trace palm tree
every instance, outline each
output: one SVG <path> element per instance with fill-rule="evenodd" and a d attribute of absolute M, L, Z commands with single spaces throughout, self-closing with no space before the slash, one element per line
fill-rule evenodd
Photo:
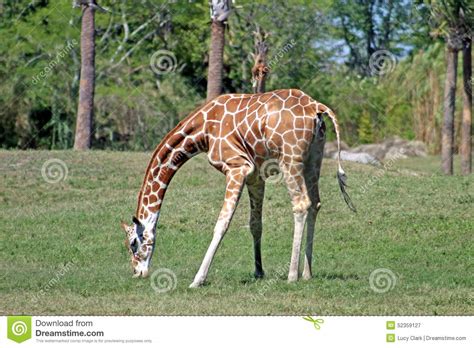
<path fill-rule="evenodd" d="M 460 149 L 461 159 L 461 174 L 468 175 L 472 172 L 472 148 L 471 144 L 472 134 L 472 90 L 473 86 L 472 75 L 472 33 L 471 29 L 474 25 L 474 5 L 471 1 L 470 7 L 466 8 L 461 14 L 461 19 L 467 29 L 463 42 L 464 43 L 462 53 L 463 51 L 463 111 L 461 131 L 461 145 Z"/>
<path fill-rule="evenodd" d="M 472 87 L 473 89 L 471 55 L 472 47 L 472 39 L 467 41 L 463 49 L 463 92 L 463 111 L 461 135 L 461 146 L 460 150 L 461 156 L 461 174 L 466 175 L 472 173 L 472 148 L 471 144 L 472 134 Z"/>
<path fill-rule="evenodd" d="M 95 81 L 95 11 L 98 7 L 95 0 L 81 0 L 74 3 L 82 8 L 81 54 L 81 72 L 79 94 L 79 98 L 74 147 L 75 150 L 86 150 L 90 148 L 91 144 L 91 139 L 93 116 Z"/>
<path fill-rule="evenodd" d="M 451 175 L 453 174 L 453 163 L 454 141 L 454 125 L 455 103 L 458 57 L 458 48 L 447 43 L 447 50 L 446 57 L 447 61 L 446 68 L 444 99 L 444 113 L 441 144 L 442 168 L 444 174 Z"/>
<path fill-rule="evenodd" d="M 225 41 L 225 22 L 230 13 L 230 0 L 213 0 L 209 2 L 211 15 L 211 39 L 209 57 L 208 79 L 207 90 L 207 100 L 212 99 L 221 94 L 222 90 L 223 70 L 223 56 Z"/>
<path fill-rule="evenodd" d="M 447 59 L 444 100 L 444 120 L 442 129 L 441 154 L 442 169 L 445 174 L 449 175 L 453 174 L 454 125 L 455 100 L 458 52 L 464 49 L 466 45 L 466 38 L 470 36 L 470 25 L 472 25 L 472 8 L 473 6 L 469 0 L 429 0 L 428 2 L 431 7 L 431 14 L 436 26 L 434 34 L 444 36 L 447 51 L 446 55 Z M 469 128 L 469 135 L 470 135 L 471 103 L 469 100 L 469 111 L 464 113 L 463 119 L 463 129 Z M 462 143 L 469 141 L 469 146 L 461 145 L 464 152 L 468 146 L 470 151 L 470 136 L 467 140 L 464 134 Z M 464 67 L 464 80 L 469 73 L 470 67 L 465 62 Z M 465 155 L 471 156 L 471 153 Z"/>

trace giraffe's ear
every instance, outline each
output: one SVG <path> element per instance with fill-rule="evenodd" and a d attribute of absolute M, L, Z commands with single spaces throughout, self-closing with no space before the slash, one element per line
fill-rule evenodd
<path fill-rule="evenodd" d="M 126 230 L 124 231 L 127 232 L 129 228 L 129 227 L 124 221 L 121 221 L 121 225 L 122 229 Z"/>
<path fill-rule="evenodd" d="M 133 223 L 134 223 L 138 226 L 142 226 L 142 224 L 134 215 L 132 218 Z"/>

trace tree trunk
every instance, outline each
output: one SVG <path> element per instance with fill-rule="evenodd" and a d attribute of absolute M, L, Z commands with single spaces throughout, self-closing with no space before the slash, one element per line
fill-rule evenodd
<path fill-rule="evenodd" d="M 84 5 L 83 6 L 81 41 L 81 72 L 79 94 L 79 99 L 74 148 L 76 150 L 85 150 L 90 148 L 91 144 L 91 137 L 93 117 L 95 80 L 95 30 L 94 15 L 95 10 L 92 6 Z"/>
<path fill-rule="evenodd" d="M 461 159 L 461 175 L 469 175 L 472 171 L 472 142 L 472 93 L 473 86 L 472 75 L 472 64 L 471 60 L 472 46 L 472 41 L 468 40 L 465 44 L 463 50 L 463 111 L 461 131 L 461 145 L 460 149 Z"/>
<path fill-rule="evenodd" d="M 216 97 L 222 93 L 223 79 L 223 56 L 225 41 L 225 26 L 223 22 L 213 18 L 211 26 L 211 38 L 209 58 L 207 93 L 207 100 L 210 100 Z"/>
<path fill-rule="evenodd" d="M 456 83 L 457 65 L 458 51 L 448 46 L 447 53 L 447 66 L 445 82 L 444 103 L 444 119 L 442 131 L 441 152 L 442 170 L 445 175 L 453 175 L 453 155 L 454 133 L 454 123 L 455 101 Z"/>
<path fill-rule="evenodd" d="M 365 15 L 366 39 L 366 67 L 369 76 L 371 73 L 369 66 L 370 58 L 377 49 L 374 43 L 375 34 L 374 27 L 374 19 L 373 8 L 375 4 L 375 0 L 370 0 L 366 2 Z"/>

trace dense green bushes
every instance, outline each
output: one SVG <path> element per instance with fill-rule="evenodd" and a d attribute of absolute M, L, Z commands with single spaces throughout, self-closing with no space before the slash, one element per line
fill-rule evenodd
<path fill-rule="evenodd" d="M 347 56 L 340 34 L 333 29 L 336 1 L 322 1 L 316 5 L 310 1 L 295 1 L 290 5 L 260 1 L 254 6 L 249 1 L 237 1 L 238 7 L 229 19 L 225 57 L 225 92 L 251 92 L 250 75 L 254 24 L 258 23 L 271 33 L 269 58 L 273 61 L 266 89 L 299 88 L 333 108 L 341 120 L 344 139 L 350 144 L 374 142 L 390 135 L 399 135 L 405 138 L 415 138 L 428 142 L 432 151 L 438 151 L 444 69 L 444 49 L 427 37 L 406 39 L 402 50 L 394 45 L 397 61 L 385 74 L 359 76 L 355 69 L 345 64 Z M 103 0 L 100 4 L 113 10 L 113 14 L 97 13 L 97 87 L 93 147 L 98 148 L 131 149 L 135 150 L 152 149 L 169 129 L 205 99 L 207 53 L 209 36 L 209 15 L 206 3 L 172 2 L 145 0 L 138 2 Z M 80 10 L 72 9 L 70 1 L 5 1 L 0 10 L 0 147 L 69 149 L 72 145 L 77 102 L 79 67 Z M 165 61 L 153 55 L 160 50 L 165 50 Z"/>

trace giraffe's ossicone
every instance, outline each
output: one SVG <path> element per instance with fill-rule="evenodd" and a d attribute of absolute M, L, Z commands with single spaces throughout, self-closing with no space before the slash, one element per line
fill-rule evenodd
<path fill-rule="evenodd" d="M 250 218 L 250 229 L 254 240 L 255 268 L 256 278 L 264 275 L 261 259 L 262 210 L 265 176 L 260 175 L 260 170 L 266 161 L 274 161 L 281 172 L 289 192 L 292 203 L 295 226 L 292 255 L 288 279 L 292 281 L 298 279 L 298 263 L 304 227 L 307 226 L 306 254 L 303 276 L 306 280 L 311 277 L 312 246 L 316 215 L 320 207 L 318 183 L 325 139 L 324 114 L 333 122 L 339 150 L 340 137 L 336 116 L 326 105 L 317 102 L 303 92 L 295 89 L 288 89 L 259 94 L 231 94 L 219 96 L 194 111 L 167 134 L 155 150 L 148 165 L 138 199 L 136 212 L 131 225 L 121 223 L 126 233 L 126 246 L 130 253 L 134 276 L 147 276 L 155 243 L 156 227 L 162 203 L 168 186 L 175 173 L 187 160 L 201 152 L 207 152 L 209 162 L 226 176 L 226 190 L 223 206 L 218 219 L 210 246 L 191 286 L 196 287 L 203 284 L 215 253 L 229 225 L 239 200 L 244 184 L 248 187 L 251 211 Z M 356 210 L 345 190 L 345 175 L 338 156 L 338 181 L 345 200 L 351 209 Z"/>

